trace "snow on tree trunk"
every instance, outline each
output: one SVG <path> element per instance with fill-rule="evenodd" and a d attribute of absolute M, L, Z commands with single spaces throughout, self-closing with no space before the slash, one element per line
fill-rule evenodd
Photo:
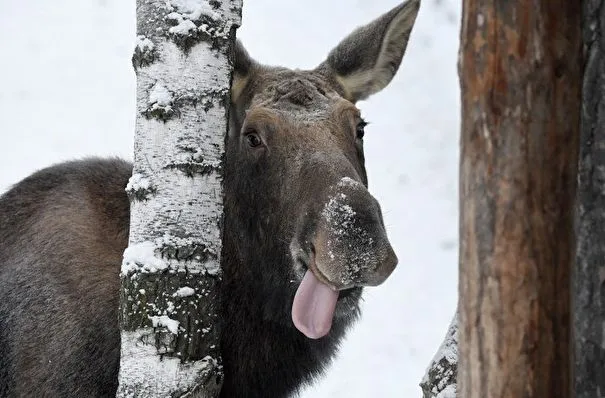
<path fill-rule="evenodd" d="M 459 311 L 448 331 L 447 338 L 428 369 L 422 385 L 426 397 L 450 396 L 455 390 L 460 397 L 569 397 L 572 393 L 571 279 L 575 253 L 573 221 L 579 139 L 581 70 L 582 63 L 580 3 L 563 0 L 541 0 L 533 2 L 518 0 L 464 0 L 459 63 L 462 97 L 462 125 L 460 177 L 460 292 Z M 460 338 L 459 361 L 454 354 L 458 333 Z"/>
<path fill-rule="evenodd" d="M 442 344 L 433 358 L 427 369 L 426 373 L 420 384 L 423 392 L 423 398 L 456 398 L 456 385 L 458 358 L 458 316 L 456 312 L 452 320 L 445 338 Z"/>
<path fill-rule="evenodd" d="M 118 397 L 216 397 L 220 391 L 222 375 L 217 319 L 219 295 L 222 209 L 222 162 L 227 129 L 235 31 L 241 22 L 242 0 L 137 0 L 137 44 L 132 58 L 137 77 L 137 110 L 133 175 L 126 189 L 131 201 L 130 235 L 121 270 L 120 310 L 121 350 Z"/>

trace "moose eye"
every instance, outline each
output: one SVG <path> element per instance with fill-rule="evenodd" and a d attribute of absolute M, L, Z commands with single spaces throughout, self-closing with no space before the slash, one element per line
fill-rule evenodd
<path fill-rule="evenodd" d="M 256 147 L 260 146 L 262 143 L 262 141 L 257 132 L 250 132 L 245 136 L 249 146 L 253 148 Z"/>
<path fill-rule="evenodd" d="M 367 126 L 368 123 L 366 121 L 362 120 L 357 124 L 356 129 L 356 135 L 357 139 L 363 139 L 365 133 L 364 129 L 366 125 Z"/>

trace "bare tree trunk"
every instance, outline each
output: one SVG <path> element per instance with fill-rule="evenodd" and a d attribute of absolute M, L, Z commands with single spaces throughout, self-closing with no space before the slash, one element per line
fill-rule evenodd
<path fill-rule="evenodd" d="M 577 398 L 605 398 L 605 294 L 601 287 L 605 280 L 605 189 L 605 115 L 602 104 L 605 97 L 605 54 L 602 49 L 605 43 L 602 28 L 605 17 L 605 8 L 602 0 L 584 0 L 583 5 L 583 34 L 586 62 L 584 68 L 582 100 L 582 133 L 580 151 L 576 221 L 577 241 L 574 294 L 575 392 Z M 448 385 L 451 379 L 444 376 L 437 376 L 430 385 L 431 387 Z M 439 369 L 437 360 L 429 366 L 427 373 L 436 374 Z M 451 335 L 457 325 L 453 323 L 447 335 Z M 440 350 L 435 358 L 444 356 Z"/>
<path fill-rule="evenodd" d="M 460 182 L 460 330 L 458 392 L 464 398 L 572 397 L 572 361 L 571 281 L 575 252 L 575 239 L 573 226 L 579 140 L 582 63 L 581 28 L 581 3 L 567 0 L 465 0 L 463 8 L 462 41 L 459 66 L 461 83 L 462 111 Z"/>
<path fill-rule="evenodd" d="M 605 103 L 605 54 L 603 50 L 605 43 L 603 24 L 605 20 L 605 5 L 603 0 L 585 0 L 583 25 L 586 56 L 583 90 L 582 134 L 578 186 L 577 234 L 578 243 L 576 275 L 575 273 L 574 314 L 576 354 L 576 369 L 575 382 L 577 398 L 605 398 L 605 292 L 603 288 L 605 280 L 605 115 L 603 111 Z"/>
<path fill-rule="evenodd" d="M 222 163 L 228 119 L 232 57 L 236 29 L 241 21 L 241 0 L 137 0 L 137 46 L 132 60 L 137 76 L 137 108 L 134 173 L 127 188 L 131 201 L 131 221 L 129 247 L 125 250 L 121 273 L 120 320 L 122 340 L 118 397 L 216 397 L 220 391 L 222 376 L 217 319 L 220 269 L 222 202 Z"/>
<path fill-rule="evenodd" d="M 459 65 L 462 93 L 461 213 L 460 218 L 460 337 L 457 390 L 460 397 L 565 397 L 572 395 L 571 273 L 575 251 L 573 220 L 579 138 L 579 122 L 581 69 L 580 4 L 566 1 L 464 0 L 462 42 Z"/>

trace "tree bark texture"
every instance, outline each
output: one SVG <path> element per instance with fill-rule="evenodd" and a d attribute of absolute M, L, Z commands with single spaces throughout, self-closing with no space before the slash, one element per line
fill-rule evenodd
<path fill-rule="evenodd" d="M 125 252 L 122 266 L 120 299 L 121 353 L 118 397 L 216 397 L 220 391 L 222 376 L 218 322 L 218 299 L 219 295 L 222 209 L 222 165 L 227 129 L 235 31 L 241 22 L 241 0 L 137 0 L 137 45 L 132 59 L 137 77 L 137 110 L 133 175 L 126 189 L 131 200 L 131 216 L 129 246 Z"/>
<path fill-rule="evenodd" d="M 586 60 L 584 72 L 582 107 L 582 137 L 580 151 L 577 208 L 577 235 L 578 243 L 576 272 L 575 276 L 574 315 L 576 354 L 576 367 L 575 382 L 577 398 L 605 398 L 605 37 L 603 36 L 605 24 L 605 5 L 603 0 L 584 0 L 583 33 Z"/>
<path fill-rule="evenodd" d="M 571 279 L 575 253 L 574 215 L 579 137 L 582 66 L 581 25 L 581 3 L 567 0 L 465 0 L 463 4 L 462 39 L 459 62 L 462 108 L 460 179 L 460 329 L 458 395 L 465 398 L 492 398 L 569 397 L 572 393 L 572 364 Z"/>

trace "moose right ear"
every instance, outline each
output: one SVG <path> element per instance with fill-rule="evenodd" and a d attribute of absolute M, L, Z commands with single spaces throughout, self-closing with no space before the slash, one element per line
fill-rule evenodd
<path fill-rule="evenodd" d="M 234 64 L 233 79 L 231 87 L 231 94 L 232 102 L 236 102 L 239 97 L 248 83 L 251 71 L 255 64 L 254 60 L 249 55 L 240 40 L 236 40 L 234 51 Z"/>
<path fill-rule="evenodd" d="M 408 0 L 370 23 L 355 30 L 331 51 L 326 61 L 317 68 L 335 78 L 343 89 L 345 98 L 353 102 L 366 99 L 371 95 L 383 89 L 391 81 L 400 65 L 408 43 L 409 38 L 419 10 L 421 0 Z"/>

